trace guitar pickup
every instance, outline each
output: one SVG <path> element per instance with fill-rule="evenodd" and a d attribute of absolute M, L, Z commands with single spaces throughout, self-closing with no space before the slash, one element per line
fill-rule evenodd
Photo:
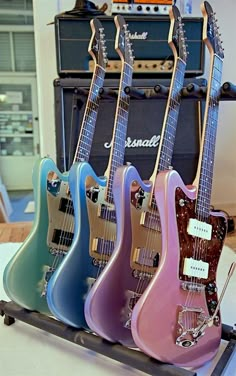
<path fill-rule="evenodd" d="M 73 204 L 72 200 L 62 197 L 60 201 L 59 207 L 59 211 L 60 211 L 64 213 L 69 214 L 73 216 L 74 216 L 74 211 Z"/>
<path fill-rule="evenodd" d="M 74 233 L 57 229 L 54 229 L 52 238 L 52 242 L 60 246 L 70 247 L 72 243 L 74 235 Z"/>
<path fill-rule="evenodd" d="M 150 229 L 161 232 L 161 226 L 160 217 L 158 212 L 154 213 L 155 212 L 142 212 L 140 220 L 140 224 L 145 227 L 149 229 Z"/>
<path fill-rule="evenodd" d="M 92 251 L 98 253 L 99 255 L 110 256 L 112 253 L 114 249 L 114 241 L 101 238 L 94 238 L 92 244 Z"/>
<path fill-rule="evenodd" d="M 185 258 L 184 263 L 183 274 L 192 277 L 196 277 L 200 279 L 206 279 L 208 278 L 209 268 L 209 264 L 200 260 L 196 260 L 192 258 Z"/>
<path fill-rule="evenodd" d="M 209 224 L 205 222 L 202 222 L 196 219 L 190 217 L 187 229 L 188 234 L 199 238 L 207 240 L 211 240 L 212 234 L 212 225 Z"/>
<path fill-rule="evenodd" d="M 139 248 L 135 248 L 133 256 L 133 262 L 138 264 L 150 267 L 157 267 L 159 262 L 159 253 L 153 250 L 149 250 L 143 247 L 141 248 L 137 247 Z"/>
<path fill-rule="evenodd" d="M 115 209 L 113 208 L 111 208 L 104 204 L 101 204 L 98 208 L 98 217 L 99 217 L 106 220 L 110 222 L 116 223 L 116 216 Z"/>

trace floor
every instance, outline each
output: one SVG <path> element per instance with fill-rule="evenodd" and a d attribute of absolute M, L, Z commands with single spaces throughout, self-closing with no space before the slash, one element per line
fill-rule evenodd
<path fill-rule="evenodd" d="M 10 223 L 11 222 L 22 222 L 33 221 L 34 217 L 34 211 L 30 210 L 30 206 L 34 201 L 34 195 L 32 190 L 26 190 L 28 191 L 22 190 L 24 191 L 12 191 L 8 192 L 8 194 L 12 207 L 13 210 L 9 218 Z"/>

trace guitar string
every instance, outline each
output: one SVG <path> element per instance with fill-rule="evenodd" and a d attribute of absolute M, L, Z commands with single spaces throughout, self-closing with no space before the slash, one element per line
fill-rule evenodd
<path fill-rule="evenodd" d="M 160 219 L 156 204 L 155 197 L 153 193 L 152 192 L 151 209 L 148 210 L 150 214 L 150 221 L 149 226 L 154 230 L 147 230 L 146 248 L 145 257 L 149 249 L 151 250 L 157 248 L 155 247 L 156 239 L 161 235 L 157 232 L 159 225 L 159 223 L 158 223 Z M 141 278 L 137 286 L 136 292 L 140 294 L 142 292 L 143 292 L 146 287 L 145 285 L 147 284 L 147 279 L 143 279 Z M 168 151 L 168 147 L 167 149 L 164 140 L 168 145 L 168 139 L 165 135 L 164 139 L 163 144 L 158 146 L 162 148 L 163 156 L 165 155 L 165 149 Z M 172 100 L 170 100 L 169 114 L 168 115 L 169 119 L 167 120 L 167 124 L 170 129 L 170 109 L 172 106 Z M 164 166 L 161 156 L 159 166 L 160 169 L 165 169 Z M 148 271 L 148 268 L 144 265 L 140 271 L 144 273 Z M 177 69 L 175 78 L 177 81 L 177 74 L 178 70 Z M 165 130 L 165 134 L 169 131 Z M 164 158 L 163 160 L 165 160 L 165 156 Z M 154 233 L 152 232 L 155 231 Z"/>
<path fill-rule="evenodd" d="M 113 154 L 111 160 L 110 172 L 108 181 L 107 186 L 107 200 L 112 204 L 114 209 L 114 202 L 113 198 L 112 189 L 114 175 L 116 168 L 123 165 L 124 158 L 125 140 L 127 127 L 128 117 L 127 105 L 129 105 L 129 100 L 128 96 L 124 94 L 124 87 L 131 84 L 130 82 L 131 76 L 129 72 L 129 66 L 124 66 L 124 74 L 123 78 L 121 82 L 121 91 L 119 97 L 118 103 L 117 104 L 118 108 L 117 117 L 117 122 L 113 144 Z M 106 233 L 105 230 L 104 238 L 111 239 L 111 235 Z M 112 213 L 108 211 L 108 220 L 111 220 Z M 105 229 L 110 227 L 108 222 L 105 223 Z M 115 233 L 112 240 L 115 241 Z M 112 242 L 111 247 L 113 248 L 114 244 Z M 110 248 L 108 253 L 111 254 L 111 250 Z M 125 128 L 124 130 L 121 128 Z M 123 149 L 121 153 L 121 149 Z M 117 154 L 120 153 L 120 155 Z M 108 245 L 109 248 L 109 242 Z"/>
<path fill-rule="evenodd" d="M 122 159 L 123 152 L 118 156 L 119 147 L 119 143 L 116 141 L 119 141 L 119 134 L 122 130 L 117 128 L 115 134 L 115 139 L 113 143 L 114 146 L 109 176 L 107 184 L 107 195 L 106 199 L 109 204 L 113 206 L 111 211 L 108 207 L 105 207 L 105 211 L 106 223 L 105 222 L 103 237 L 104 241 L 102 250 L 102 254 L 103 266 L 106 262 L 108 258 L 109 259 L 113 250 L 114 246 L 115 238 L 115 224 L 111 224 L 113 215 L 114 211 L 114 203 L 112 191 L 113 180 L 115 171 L 117 167 L 123 164 L 122 161 L 118 161 L 118 159 Z M 122 149 L 125 142 L 125 132 L 123 132 L 122 143 Z M 119 110 L 119 119 L 121 119 L 122 109 L 122 105 Z M 121 122 L 117 120 L 117 124 L 121 128 L 122 126 Z M 120 105 L 123 103 L 120 101 Z M 113 229 L 110 228 L 113 227 Z"/>
<path fill-rule="evenodd" d="M 209 102 L 206 127 L 205 135 L 206 139 L 204 143 L 203 156 L 198 193 L 196 203 L 196 209 L 197 219 L 203 222 L 210 223 L 210 202 L 213 173 L 214 155 L 215 151 L 217 122 L 219 106 L 219 101 L 218 97 L 220 93 L 222 62 L 215 58 L 214 60 L 211 84 L 209 91 Z M 207 262 L 208 258 L 208 251 L 211 241 L 201 239 L 199 233 L 199 237 L 195 237 L 194 242 L 194 253 L 193 255 L 194 259 Z M 200 274 L 190 279 L 193 284 L 201 283 L 205 284 L 209 278 L 209 274 L 207 280 L 201 278 L 201 274 Z M 194 306 L 193 302 L 195 295 L 193 291 L 192 298 L 189 294 L 186 305 Z M 221 66 L 219 68 L 218 66 L 219 61 Z M 208 273 L 211 273 L 210 267 Z M 210 94 L 214 91 L 214 95 Z"/>
<path fill-rule="evenodd" d="M 100 86 L 101 88 L 104 80 L 105 71 L 100 65 L 96 64 L 90 87 L 91 89 L 87 100 L 86 107 L 82 123 L 78 142 L 74 158 L 73 163 L 78 162 L 85 160 L 87 161 L 90 153 L 91 145 L 88 148 L 88 143 L 84 142 L 84 137 L 85 138 L 89 139 L 89 135 L 91 138 L 90 143 L 92 143 L 93 134 L 94 134 L 97 112 L 96 112 L 94 117 L 94 106 L 99 105 L 99 99 L 98 95 Z M 74 218 L 72 218 L 73 212 L 73 205 L 72 201 L 69 202 L 72 204 L 66 205 L 66 210 L 63 219 L 59 241 L 53 261 L 51 268 L 53 273 L 54 272 L 63 259 L 64 255 L 63 247 L 69 248 L 68 243 L 70 243 L 70 238 L 67 239 L 67 234 L 74 232 Z M 67 181 L 66 189 L 69 189 L 69 184 Z M 93 96 L 95 96 L 95 101 L 92 101 Z M 87 146 L 85 147 L 83 146 L 83 142 Z"/>
<path fill-rule="evenodd" d="M 92 133 L 89 128 L 94 124 L 92 124 L 91 115 L 94 109 L 94 105 L 92 102 L 92 95 L 97 95 L 96 90 L 91 90 L 91 94 L 88 98 L 84 117 L 84 121 L 81 128 L 81 131 L 73 163 L 79 161 L 88 160 L 89 153 L 86 147 L 83 146 L 85 136 L 85 132 L 86 134 Z M 61 260 L 64 256 L 64 252 L 59 250 L 63 247 L 67 247 L 67 243 L 71 240 L 68 238 L 67 240 L 67 234 L 74 232 L 74 218 L 72 218 L 73 208 L 73 204 L 72 204 L 68 206 L 67 205 L 67 209 L 63 218 L 63 221 L 61 234 L 59 244 L 58 243 L 59 255 L 60 257 L 56 257 L 53 267 L 57 268 Z M 96 79 L 100 79 L 100 74 L 98 77 L 96 73 Z M 91 88 L 95 87 L 95 81 L 91 87 Z M 67 189 L 69 189 L 69 186 L 67 182 Z M 95 126 L 95 119 L 93 119 L 93 120 Z"/>
<path fill-rule="evenodd" d="M 158 254 L 158 251 L 157 247 L 161 245 L 157 245 L 157 240 L 161 238 L 160 218 L 159 214 L 154 193 L 152 195 L 152 201 L 150 213 L 150 220 L 148 225 L 149 229 L 147 232 L 146 247 L 145 249 L 153 251 L 156 250 Z M 166 165 L 166 161 L 164 164 L 162 157 L 165 158 L 169 160 L 170 151 L 170 147 L 168 146 L 169 142 L 168 139 L 166 143 L 167 144 L 163 144 L 162 149 L 162 155 L 160 163 L 158 173 L 159 171 L 167 169 Z M 144 283 L 139 286 L 139 290 L 140 288 L 142 293 L 146 287 Z M 148 271 L 145 267 L 144 273 Z M 172 106 L 173 102 L 171 100 L 171 108 Z"/>
<path fill-rule="evenodd" d="M 216 42 L 217 44 L 217 49 L 218 47 L 221 53 L 222 51 L 221 43 L 219 46 L 218 42 L 219 32 L 218 34 L 218 29 L 215 25 L 214 29 L 216 36 L 216 41 L 214 41 L 214 43 Z M 220 66 L 220 77 L 221 79 L 222 64 L 222 60 L 219 60 Z M 215 16 L 213 14 L 213 22 L 217 21 L 215 20 Z M 218 114 L 218 108 L 217 109 L 217 116 L 215 117 L 217 118 Z M 212 183 L 212 175 L 211 177 L 211 185 Z M 219 59 L 215 59 L 214 64 L 217 60 Z M 218 103 L 217 102 L 217 107 L 218 107 Z M 217 119 L 216 120 L 216 124 L 217 123 Z M 214 159 L 213 157 L 212 161 L 213 163 L 213 159 Z M 210 197 L 209 195 L 209 199 L 210 201 Z M 210 205 L 209 203 L 209 207 L 210 209 Z M 213 170 L 213 165 L 212 168 Z M 220 82 L 219 83 L 220 85 Z M 215 135 L 216 137 L 216 134 Z M 215 142 L 215 139 L 214 140 Z M 215 147 L 215 144 L 214 145 Z"/>
<path fill-rule="evenodd" d="M 104 208 L 106 215 L 105 223 L 103 227 L 101 250 L 101 263 L 98 268 L 96 280 L 97 279 L 107 261 L 110 257 L 114 249 L 116 237 L 115 231 L 116 223 L 112 224 L 112 217 L 115 212 L 114 202 L 112 190 L 112 187 L 114 179 L 114 175 L 117 168 L 123 165 L 124 161 L 125 147 L 125 141 L 128 123 L 128 118 L 129 96 L 125 94 L 124 89 L 127 86 L 131 86 L 132 80 L 133 67 L 126 62 L 125 62 L 122 68 L 120 85 L 118 94 L 116 118 L 115 119 L 115 126 L 110 159 L 110 166 L 107 180 L 106 189 L 105 205 L 109 204 L 109 205 Z M 114 209 L 110 210 L 107 207 L 110 206 Z"/>
<path fill-rule="evenodd" d="M 173 74 L 173 80 L 174 84 L 172 90 L 169 95 L 170 99 L 167 119 L 166 124 L 166 128 L 164 132 L 163 143 L 158 146 L 161 148 L 160 159 L 157 173 L 168 168 L 171 164 L 171 158 L 173 151 L 174 144 L 173 140 L 175 136 L 175 133 L 177 125 L 178 113 L 180 103 L 180 99 L 178 96 L 183 85 L 184 77 L 184 73 L 186 64 L 179 60 L 176 65 L 176 71 L 174 76 Z M 156 251 L 156 245 L 157 241 L 161 236 L 160 222 L 160 218 L 156 202 L 155 196 L 153 191 L 152 195 L 151 206 L 149 210 L 150 216 L 150 220 L 149 227 L 153 230 L 147 229 L 147 237 L 145 246 L 146 252 L 144 259 L 149 251 Z M 147 280 L 143 280 L 138 283 L 136 291 L 139 294 L 143 292 L 147 284 Z M 149 268 L 144 266 L 142 272 L 144 273 L 148 272 Z"/>

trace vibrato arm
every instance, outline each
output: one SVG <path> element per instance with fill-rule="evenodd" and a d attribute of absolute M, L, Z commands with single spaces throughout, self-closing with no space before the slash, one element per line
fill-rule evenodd
<path fill-rule="evenodd" d="M 218 310 L 219 312 L 221 302 L 223 298 L 229 282 L 235 270 L 236 266 L 236 262 L 233 262 L 230 267 L 227 278 L 224 285 L 219 299 L 218 302 L 217 306 L 213 315 L 213 316 L 208 319 L 208 326 L 212 326 L 215 318 L 217 316 Z"/>

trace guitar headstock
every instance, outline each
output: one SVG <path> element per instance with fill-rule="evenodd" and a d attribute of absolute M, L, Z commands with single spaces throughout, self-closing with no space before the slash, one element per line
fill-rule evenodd
<path fill-rule="evenodd" d="M 103 28 L 101 23 L 97 18 L 93 18 L 90 22 L 92 33 L 88 49 L 89 54 L 91 55 L 95 63 L 96 64 L 100 66 L 104 69 L 105 69 L 108 61 L 107 56 L 105 42 L 104 36 L 105 36 L 104 32 L 104 28 Z"/>
<path fill-rule="evenodd" d="M 223 59 L 224 57 L 224 51 L 222 47 L 222 42 L 220 38 L 219 28 L 217 24 L 217 20 L 210 4 L 206 1 L 204 1 L 201 5 L 201 9 L 203 16 L 204 21 L 203 26 L 203 39 L 208 48 L 210 52 L 210 53 L 218 55 L 219 57 Z"/>
<path fill-rule="evenodd" d="M 115 44 L 115 48 L 120 57 L 122 61 L 132 66 L 133 64 L 134 59 L 133 52 L 131 47 L 132 45 L 130 41 L 128 27 L 122 15 L 115 15 L 114 20 L 117 30 Z"/>
<path fill-rule="evenodd" d="M 169 15 L 171 23 L 170 28 L 168 39 L 168 42 L 175 56 L 180 58 L 184 61 L 186 62 L 187 58 L 187 53 L 185 40 L 186 40 L 184 33 L 185 33 L 184 30 L 181 16 L 179 10 L 176 6 L 173 5 L 170 9 L 169 11 Z"/>

